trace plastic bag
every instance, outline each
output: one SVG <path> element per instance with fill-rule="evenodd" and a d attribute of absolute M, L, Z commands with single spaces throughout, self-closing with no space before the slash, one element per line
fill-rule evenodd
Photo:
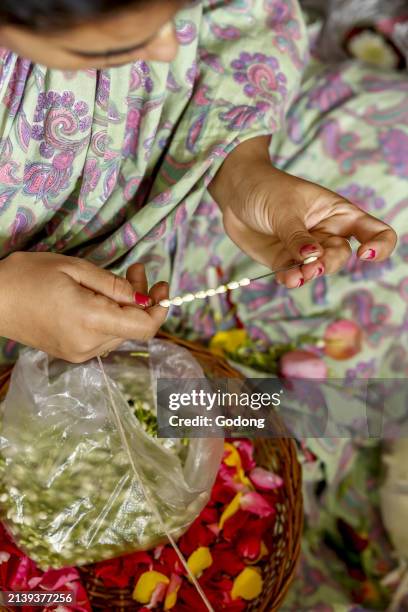
<path fill-rule="evenodd" d="M 155 546 L 166 539 L 132 469 L 114 420 L 103 374 L 96 359 L 80 366 L 49 358 L 45 353 L 26 348 L 22 353 L 14 369 L 9 390 L 2 407 L 0 438 L 1 511 L 5 524 L 19 547 L 43 569 L 86 564 Z M 174 538 L 179 537 L 196 518 L 208 500 L 223 452 L 223 441 L 219 439 L 172 440 L 155 438 L 154 394 L 156 378 L 204 378 L 204 373 L 189 351 L 168 342 L 153 340 L 148 346 L 127 342 L 103 362 L 138 471 L 156 504 L 162 519 Z"/>

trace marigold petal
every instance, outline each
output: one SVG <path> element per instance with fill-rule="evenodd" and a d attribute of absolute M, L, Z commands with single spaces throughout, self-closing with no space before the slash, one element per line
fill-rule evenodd
<path fill-rule="evenodd" d="M 237 469 L 237 473 L 234 477 L 234 480 L 241 483 L 246 486 L 252 489 L 254 488 L 251 481 L 249 479 L 245 474 L 245 472 L 242 468 L 238 468 L 240 469 Z"/>
<path fill-rule="evenodd" d="M 245 329 L 233 329 L 226 331 L 220 331 L 214 335 L 210 342 L 210 349 L 214 352 L 218 352 L 221 350 L 226 350 L 229 352 L 233 352 L 248 341 L 248 337 L 247 333 Z"/>
<path fill-rule="evenodd" d="M 199 577 L 203 572 L 206 569 L 212 565 L 213 561 L 211 553 L 209 548 L 203 546 L 196 549 L 189 557 L 187 561 L 187 564 L 191 572 L 195 577 Z"/>
<path fill-rule="evenodd" d="M 132 595 L 133 599 L 138 602 L 144 604 L 150 603 L 153 594 L 155 590 L 160 583 L 169 584 L 169 578 L 165 575 L 159 572 L 152 570 L 153 571 L 144 572 L 139 578 Z"/>
<path fill-rule="evenodd" d="M 164 609 L 166 612 L 171 609 L 176 605 L 178 592 L 182 584 L 182 580 L 181 577 L 173 573 L 171 577 L 169 585 L 167 591 L 164 604 Z"/>
<path fill-rule="evenodd" d="M 241 457 L 238 451 L 234 445 L 225 441 L 224 446 L 224 450 L 228 453 L 226 457 L 224 457 L 223 461 L 227 466 L 231 467 L 235 467 L 238 469 L 242 469 Z"/>
<path fill-rule="evenodd" d="M 240 509 L 241 505 L 242 492 L 238 492 L 223 512 L 220 519 L 219 524 L 220 529 L 223 529 L 225 522 L 236 513 Z"/>
<path fill-rule="evenodd" d="M 263 586 L 263 580 L 259 568 L 255 567 L 246 567 L 235 579 L 232 587 L 231 594 L 232 599 L 236 599 L 240 597 L 245 600 L 252 600 L 257 598 L 261 594 Z"/>

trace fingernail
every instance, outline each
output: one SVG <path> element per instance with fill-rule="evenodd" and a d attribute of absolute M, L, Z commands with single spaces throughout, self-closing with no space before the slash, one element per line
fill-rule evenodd
<path fill-rule="evenodd" d="M 301 287 L 303 286 L 305 281 L 303 280 L 305 279 L 301 278 L 298 283 L 297 288 Z"/>
<path fill-rule="evenodd" d="M 300 254 L 303 256 L 312 255 L 310 254 L 315 254 L 319 253 L 319 250 L 316 245 L 310 244 L 303 246 L 300 250 Z"/>
<path fill-rule="evenodd" d="M 360 256 L 361 259 L 366 260 L 374 259 L 376 256 L 376 251 L 373 249 L 371 248 L 366 251 Z"/>
<path fill-rule="evenodd" d="M 135 292 L 134 296 L 134 300 L 137 305 L 143 307 L 143 308 L 147 308 L 152 305 L 152 301 L 150 297 L 140 293 L 136 292 Z"/>

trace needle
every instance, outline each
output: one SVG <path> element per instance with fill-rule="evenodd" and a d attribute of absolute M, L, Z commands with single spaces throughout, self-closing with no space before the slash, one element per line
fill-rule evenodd
<path fill-rule="evenodd" d="M 247 278 L 244 278 L 239 281 L 232 281 L 213 289 L 209 289 L 187 294 L 183 296 L 177 296 L 173 298 L 161 300 L 158 304 L 166 308 L 172 305 L 179 306 L 184 303 L 191 302 L 197 299 L 204 299 L 246 286 L 247 286 L 253 282 L 275 275 L 281 272 L 286 272 L 299 267 L 300 266 L 312 263 L 319 258 L 316 256 L 310 256 L 303 261 L 303 263 L 295 263 L 288 266 L 285 266 L 251 279 Z"/>

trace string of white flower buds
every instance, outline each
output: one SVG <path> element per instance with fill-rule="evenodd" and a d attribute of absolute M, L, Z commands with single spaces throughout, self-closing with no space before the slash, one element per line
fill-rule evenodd
<path fill-rule="evenodd" d="M 265 274 L 252 279 L 246 277 L 238 281 L 232 281 L 226 284 L 223 284 L 215 288 L 199 291 L 195 293 L 188 293 L 182 296 L 177 296 L 170 299 L 164 299 L 159 302 L 160 306 L 167 308 L 171 306 L 179 306 L 185 303 L 191 302 L 197 299 L 205 299 L 250 285 L 252 282 L 271 276 L 275 275 L 280 272 L 285 272 L 303 265 L 309 264 L 314 262 L 319 258 L 316 256 L 310 256 L 304 260 L 302 264 L 297 263 Z"/>

